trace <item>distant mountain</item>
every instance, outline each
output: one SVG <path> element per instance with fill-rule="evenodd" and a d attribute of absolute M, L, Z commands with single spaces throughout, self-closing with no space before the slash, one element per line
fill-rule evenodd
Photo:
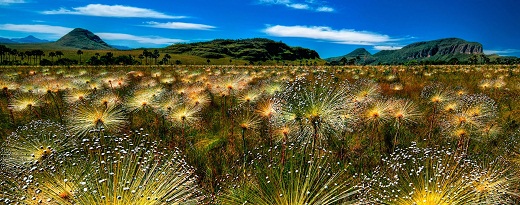
<path fill-rule="evenodd" d="M 61 38 L 57 41 L 53 43 L 58 46 L 65 47 L 80 49 L 89 50 L 101 50 L 114 49 L 106 43 L 98 36 L 88 30 L 80 28 L 76 28 Z"/>
<path fill-rule="evenodd" d="M 346 58 L 347 59 L 359 57 L 362 58 L 370 57 L 372 55 L 364 48 L 359 48 L 345 55 L 337 57 L 326 58 L 325 60 L 330 62 L 333 61 L 338 61 L 342 59 L 342 58 Z"/>
<path fill-rule="evenodd" d="M 185 44 L 174 44 L 163 49 L 163 52 L 178 54 L 185 54 L 199 56 L 205 58 L 218 58 L 229 57 L 251 61 L 259 61 L 274 60 L 281 61 L 288 60 L 288 61 L 304 59 L 320 59 L 319 55 L 316 51 L 300 47 L 293 47 L 289 46 L 284 43 L 262 38 L 255 38 L 251 39 L 243 39 L 235 40 L 219 39 L 210 41 Z"/>
<path fill-rule="evenodd" d="M 0 37 L 0 43 L 4 43 L 8 44 L 17 43 L 11 40 L 12 39 L 5 38 Z"/>
<path fill-rule="evenodd" d="M 46 40 L 45 40 L 37 38 L 31 35 L 28 36 L 24 38 L 12 38 L 11 40 L 15 42 L 16 43 L 45 43 L 50 41 Z"/>
<path fill-rule="evenodd" d="M 127 46 L 115 45 L 109 45 L 110 47 L 120 50 L 131 50 L 133 49 Z"/>
<path fill-rule="evenodd" d="M 373 55 L 375 62 L 380 63 L 388 63 L 392 64 L 406 62 L 412 60 L 423 61 L 421 60 L 436 61 L 447 61 L 453 58 L 468 58 L 473 54 L 483 54 L 483 48 L 482 44 L 475 42 L 470 42 L 457 38 L 447 38 L 431 41 L 413 43 L 398 50 L 382 52 L 377 53 Z"/>
<path fill-rule="evenodd" d="M 475 54 L 483 54 L 483 48 L 482 44 L 475 42 L 470 42 L 457 38 L 446 38 L 437 40 L 413 43 L 397 50 L 383 50 L 367 58 L 362 62 L 365 64 L 399 64 L 411 61 L 427 61 L 438 62 L 442 61 L 446 62 L 455 58 L 459 61 L 465 61 Z M 336 61 L 343 56 L 326 59 L 330 62 Z M 354 51 L 360 50 L 358 49 Z"/>

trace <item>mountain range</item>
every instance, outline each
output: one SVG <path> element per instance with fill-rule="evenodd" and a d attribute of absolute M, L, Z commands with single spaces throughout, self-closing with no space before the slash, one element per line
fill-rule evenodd
<path fill-rule="evenodd" d="M 489 61 L 490 57 L 496 59 L 499 55 L 484 55 L 482 44 L 475 42 L 471 42 L 458 38 L 447 38 L 436 40 L 413 43 L 396 50 L 383 50 L 373 54 L 362 48 L 357 49 L 345 55 L 341 56 L 324 59 L 331 65 L 360 64 L 364 65 L 369 64 L 401 64 L 413 62 L 418 63 L 443 63 L 474 62 L 477 55 L 484 61 Z M 164 48 L 157 48 L 163 53 L 178 54 L 196 56 L 209 59 L 215 59 L 227 57 L 235 59 L 240 59 L 255 62 L 270 60 L 283 61 L 289 61 L 309 59 L 320 59 L 319 54 L 315 51 L 310 49 L 299 47 L 291 47 L 284 43 L 262 38 L 254 38 L 250 39 L 240 39 L 236 40 L 224 39 L 219 39 L 203 42 L 173 44 Z M 46 50 L 70 49 L 95 50 L 129 50 L 130 48 L 123 46 L 112 46 L 103 41 L 101 38 L 88 30 L 80 28 L 76 28 L 59 39 L 55 42 L 51 42 L 37 38 L 31 35 L 24 38 L 0 38 L 0 43 L 16 48 L 16 45 L 24 45 L 22 49 L 32 48 L 37 49 L 46 48 Z M 510 57 L 500 57 L 505 59 Z"/>
<path fill-rule="evenodd" d="M 31 35 L 24 38 L 4 38 L 0 37 L 0 44 L 6 44 L 16 47 L 16 44 L 24 44 L 24 48 L 27 48 L 27 44 L 34 44 L 35 48 L 39 46 L 57 50 L 62 49 L 72 49 L 95 50 L 130 50 L 131 48 L 124 46 L 113 45 L 109 45 L 105 42 L 98 36 L 88 30 L 80 28 L 76 28 L 71 31 L 56 41 L 54 42 L 37 38 Z"/>
<path fill-rule="evenodd" d="M 358 64 L 400 64 L 410 62 L 424 62 L 422 61 L 434 62 L 463 61 L 468 61 L 471 56 L 480 55 L 484 55 L 482 43 L 474 42 L 469 42 L 459 38 L 447 38 L 436 40 L 413 43 L 396 50 L 382 50 L 372 55 L 362 47 L 342 56 L 324 59 L 330 63 L 335 64 L 341 64 L 351 62 Z"/>
<path fill-rule="evenodd" d="M 50 41 L 46 40 L 45 40 L 37 38 L 31 35 L 28 36 L 23 38 L 4 38 L 0 37 L 0 43 L 9 43 L 7 44 L 16 43 L 45 43 Z"/>

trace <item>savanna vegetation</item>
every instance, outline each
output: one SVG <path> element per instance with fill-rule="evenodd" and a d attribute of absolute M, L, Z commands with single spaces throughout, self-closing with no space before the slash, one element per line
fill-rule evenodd
<path fill-rule="evenodd" d="M 0 45 L 0 65 L 47 66 L 61 66 L 84 65 L 90 66 L 125 65 L 238 65 L 298 65 L 302 66 L 321 65 L 325 65 L 325 61 L 307 53 L 312 51 L 306 49 L 286 47 L 292 50 L 286 55 L 275 53 L 271 56 L 266 49 L 257 49 L 257 52 L 248 56 L 230 56 L 226 55 L 216 56 L 209 56 L 198 50 L 199 55 L 189 52 L 184 53 L 169 49 L 144 49 L 122 50 L 92 50 L 72 49 L 69 47 L 58 47 L 54 45 L 49 45 L 43 44 L 37 50 L 35 44 L 10 44 L 8 45 Z M 294 54 L 290 52 L 295 49 L 300 53 L 305 54 Z M 286 44 L 272 42 L 277 46 Z M 188 46 L 191 44 L 179 44 L 178 46 Z"/>
<path fill-rule="evenodd" d="M 0 203 L 12 204 L 303 204 L 518 204 L 520 200 L 520 112 L 520 70 L 516 65 L 394 66 L 245 66 L 236 65 L 73 66 L 22 66 L 1 68 L 0 121 L 0 176 Z"/>
<path fill-rule="evenodd" d="M 277 42 L 269 39 L 257 38 L 251 39 L 243 39 L 237 40 L 219 39 L 206 42 L 189 43 L 183 44 L 176 44 L 166 47 L 165 51 L 177 54 L 189 54 L 206 58 L 223 58 L 227 56 L 253 62 L 272 60 L 279 61 L 292 61 L 304 59 L 319 59 L 320 57 L 316 51 L 310 49 L 299 47 L 291 47 L 282 42 Z"/>

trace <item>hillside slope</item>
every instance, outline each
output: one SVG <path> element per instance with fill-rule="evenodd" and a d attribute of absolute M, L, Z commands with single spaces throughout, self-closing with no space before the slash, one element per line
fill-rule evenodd
<path fill-rule="evenodd" d="M 114 49 L 106 43 L 98 36 L 88 30 L 80 28 L 76 28 L 67 34 L 62 37 L 57 41 L 53 43 L 57 46 L 74 48 L 88 50 L 99 50 Z"/>
<path fill-rule="evenodd" d="M 255 38 L 251 39 L 244 39 L 236 40 L 218 39 L 213 41 L 184 44 L 176 44 L 166 47 L 163 51 L 168 53 L 177 54 L 184 54 L 197 56 L 205 58 L 212 58 L 216 59 L 225 57 L 229 57 L 251 61 L 255 61 L 278 60 L 282 61 L 287 60 L 314 59 L 320 59 L 319 55 L 316 51 L 300 47 L 293 47 L 289 46 L 284 43 L 262 38 Z"/>
<path fill-rule="evenodd" d="M 347 59 L 359 57 L 362 58 L 370 57 L 372 55 L 364 48 L 359 48 L 345 55 L 336 57 L 333 57 L 325 59 L 325 60 L 330 62 L 333 61 L 338 61 L 342 59 L 342 58 L 346 58 Z"/>
<path fill-rule="evenodd" d="M 370 56 L 364 60 L 364 64 L 399 64 L 411 61 L 431 61 L 433 62 L 448 61 L 453 58 L 456 58 L 460 61 L 465 61 L 473 55 L 477 54 L 478 55 L 483 54 L 483 48 L 482 44 L 475 42 L 470 42 L 457 38 L 446 38 L 437 40 L 413 43 L 397 50 L 383 50 Z M 351 58 L 355 58 L 355 53 L 359 53 L 363 50 L 358 49 L 344 56 L 330 58 L 326 59 L 330 62 L 339 61 L 342 57 Z"/>

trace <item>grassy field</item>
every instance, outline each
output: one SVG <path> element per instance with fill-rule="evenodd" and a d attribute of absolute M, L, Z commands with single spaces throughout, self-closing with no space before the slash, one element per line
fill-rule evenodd
<path fill-rule="evenodd" d="M 446 66 L 244 66 L 241 60 L 232 60 L 236 65 L 144 66 L 1 67 L 0 124 L 0 175 L 4 180 L 0 184 L 0 203 L 51 204 L 515 204 L 520 203 L 520 148 L 518 143 L 520 136 L 520 70 L 516 65 Z M 182 59 L 182 63 L 206 64 L 206 59 L 172 55 L 172 59 Z M 115 51 L 116 55 L 138 55 L 141 51 Z M 230 63 L 228 58 L 211 60 L 211 64 Z M 85 51 L 83 59 L 94 54 Z M 74 51 L 67 55 L 76 56 Z"/>
<path fill-rule="evenodd" d="M 146 49 L 147 51 L 152 52 L 157 49 L 160 55 L 157 60 L 157 62 L 152 58 L 148 58 L 138 59 L 139 55 L 143 53 L 144 49 L 122 50 L 82 50 L 83 54 L 81 56 L 77 54 L 78 49 L 72 49 L 69 47 L 61 47 L 50 44 L 8 44 L 7 47 L 11 49 L 15 49 L 19 52 L 32 51 L 35 47 L 42 51 L 46 54 L 40 59 L 46 59 L 52 61 L 58 60 L 58 57 L 50 57 L 48 53 L 60 51 L 64 54 L 61 58 L 66 58 L 80 62 L 81 59 L 81 65 L 86 65 L 87 60 L 94 56 L 103 56 L 110 52 L 114 57 L 121 56 L 130 56 L 142 65 L 157 65 L 167 53 L 171 58 L 168 64 L 174 65 L 178 59 L 182 65 L 234 65 L 239 66 L 248 65 L 252 62 L 246 60 L 229 57 L 230 56 L 217 59 L 210 59 L 209 63 L 207 62 L 208 58 L 185 54 L 174 54 L 170 53 L 166 50 L 159 48 L 155 49 L 151 48 Z M 286 61 L 279 61 L 271 60 L 254 62 L 255 65 L 283 65 L 283 62 L 287 65 L 300 65 L 300 63 L 314 65 L 314 61 L 318 65 L 324 65 L 327 61 L 320 59 L 304 59 L 302 60 Z M 26 58 L 23 62 L 27 62 L 31 65 L 39 65 L 33 61 L 28 62 Z M 20 56 L 16 58 L 20 61 Z"/>

